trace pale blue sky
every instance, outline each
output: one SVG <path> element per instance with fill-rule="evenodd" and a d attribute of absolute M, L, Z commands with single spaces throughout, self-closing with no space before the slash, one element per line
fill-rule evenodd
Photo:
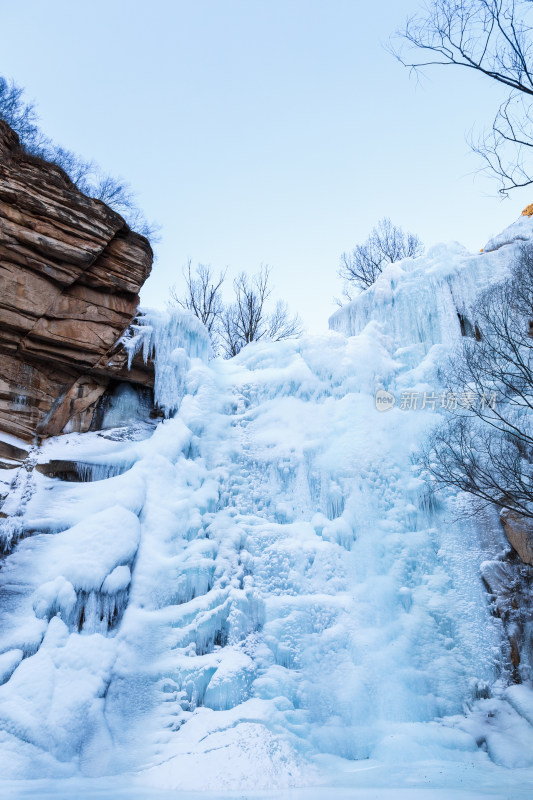
<path fill-rule="evenodd" d="M 474 250 L 513 220 L 533 197 L 527 190 L 502 203 L 496 196 L 496 184 L 474 173 L 480 164 L 470 152 L 464 138 L 473 124 L 489 123 L 501 95 L 497 86 L 459 70 L 432 70 L 420 85 L 382 48 L 391 33 L 420 5 L 419 0 L 384 0 L 375 4 L 353 0 L 158 0 L 147 2 L 120 0 L 4 2 L 0 34 L 1 74 L 14 78 L 37 101 L 43 130 L 61 144 L 99 162 L 106 170 L 127 178 L 147 216 L 162 225 L 157 264 L 142 294 L 143 304 L 164 306 L 170 284 L 181 281 L 181 268 L 188 258 L 229 270 L 229 274 L 270 264 L 276 296 L 286 299 L 312 332 L 324 330 L 342 286 L 336 274 L 340 252 L 365 239 L 371 227 L 383 216 L 419 234 L 426 245 L 456 239 Z"/>

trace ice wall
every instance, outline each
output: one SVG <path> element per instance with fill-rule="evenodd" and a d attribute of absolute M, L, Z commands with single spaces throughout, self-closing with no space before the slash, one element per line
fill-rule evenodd
<path fill-rule="evenodd" d="M 396 393 L 408 386 L 439 386 L 434 349 L 443 354 L 459 333 L 457 311 L 466 312 L 477 291 L 506 272 L 517 244 L 511 228 L 509 243 L 473 257 L 457 247 L 434 249 L 424 258 L 390 267 L 374 287 L 332 318 L 333 331 L 294 342 L 250 344 L 232 361 L 208 361 L 207 337 L 190 318 L 145 315 L 131 346 L 156 355 L 157 396 L 172 418 L 161 421 L 150 439 L 114 438 L 112 434 L 69 434 L 48 442 L 36 457 L 113 466 L 109 479 L 70 484 L 38 474 L 19 520 L 24 537 L 0 569 L 0 767 L 5 778 L 133 773 L 149 794 L 158 790 L 249 790 L 333 783 L 356 774 L 356 764 L 385 769 L 391 780 L 411 764 L 411 775 L 447 774 L 456 789 L 466 780 L 509 788 L 509 766 L 522 769 L 516 788 L 531 780 L 530 694 L 508 694 L 509 662 L 500 621 L 491 615 L 479 565 L 502 550 L 503 534 L 490 518 L 473 517 L 457 497 L 431 497 L 419 473 L 416 453 L 439 418 L 435 409 L 377 411 L 373 395 L 383 385 Z"/>
<path fill-rule="evenodd" d="M 122 341 L 123 345 L 129 356 L 129 366 L 136 354 L 141 351 L 145 364 L 149 358 L 154 358 L 155 372 L 154 399 L 168 416 L 176 410 L 183 393 L 183 379 L 188 367 L 189 359 L 198 359 L 207 361 L 211 353 L 210 339 L 207 330 L 194 315 L 176 308 L 166 312 L 150 309 L 142 309 Z"/>
<path fill-rule="evenodd" d="M 436 344 L 450 344 L 461 336 L 460 316 L 473 326 L 471 306 L 480 291 L 505 278 L 519 247 L 531 238 L 531 220 L 522 216 L 518 221 L 492 240 L 478 253 L 472 254 L 457 243 L 435 245 L 424 255 L 415 259 L 409 258 L 386 267 L 373 286 L 364 291 L 355 300 L 339 309 L 329 320 L 330 328 L 351 336 L 359 334 L 371 320 L 378 320 L 392 337 L 396 346 L 404 348 L 406 363 L 412 367 Z"/>

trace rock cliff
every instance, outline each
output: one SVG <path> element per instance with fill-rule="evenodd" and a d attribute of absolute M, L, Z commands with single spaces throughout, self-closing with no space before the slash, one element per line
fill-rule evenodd
<path fill-rule="evenodd" d="M 36 436 L 56 435 L 64 431 L 85 431 L 89 429 L 97 403 L 111 380 L 124 380 L 145 385 L 152 383 L 151 371 L 138 363 L 128 372 L 126 354 L 116 343 L 135 315 L 138 305 L 138 292 L 150 273 L 153 256 L 148 240 L 129 229 L 123 218 L 103 203 L 82 194 L 59 166 L 28 155 L 20 148 L 17 135 L 0 119 L 0 350 L 0 430 L 30 441 Z"/>
<path fill-rule="evenodd" d="M 507 539 L 520 558 L 523 563 L 528 565 L 533 566 L 533 527 L 529 520 L 512 511 L 505 510 L 500 514 Z"/>

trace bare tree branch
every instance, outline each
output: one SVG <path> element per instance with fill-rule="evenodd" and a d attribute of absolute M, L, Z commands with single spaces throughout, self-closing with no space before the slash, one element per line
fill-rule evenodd
<path fill-rule="evenodd" d="M 0 76 L 0 118 L 9 124 L 18 134 L 22 149 L 29 154 L 39 157 L 56 164 L 66 172 L 78 189 L 89 196 L 103 201 L 123 216 L 129 227 L 156 242 L 159 226 L 148 222 L 139 208 L 131 188 L 125 181 L 103 173 L 93 161 L 88 161 L 73 152 L 54 143 L 42 133 L 37 123 L 38 119 L 34 104 L 24 102 L 24 89 Z"/>
<path fill-rule="evenodd" d="M 343 294 L 349 300 L 353 299 L 353 290 L 366 288 L 374 283 L 385 266 L 407 257 L 413 257 L 419 255 L 423 250 L 423 246 L 419 238 L 411 233 L 404 233 L 402 229 L 392 224 L 389 218 L 384 218 L 374 227 L 365 243 L 361 245 L 357 245 L 351 253 L 342 253 L 338 274 L 345 282 Z"/>
<path fill-rule="evenodd" d="M 450 385 L 468 390 L 479 397 L 492 395 L 495 401 L 452 410 L 448 420 L 433 436 L 423 459 L 426 468 L 438 485 L 449 485 L 471 494 L 482 502 L 515 511 L 533 519 L 533 339 L 530 334 L 530 324 L 533 320 L 533 246 L 525 245 L 516 262 L 510 279 L 486 292 L 472 310 L 476 328 L 480 333 L 479 341 L 466 338 L 460 350 L 455 356 L 446 376 Z"/>
<path fill-rule="evenodd" d="M 242 272 L 234 281 L 235 302 L 224 309 L 221 325 L 221 337 L 226 358 L 237 354 L 246 344 L 263 339 L 269 339 L 275 341 L 299 337 L 302 333 L 302 326 L 298 316 L 291 317 L 286 304 L 280 301 L 276 305 L 273 312 L 268 312 L 266 305 L 271 293 L 269 286 L 270 270 L 268 266 L 261 268 L 257 274 L 251 277 Z"/>
<path fill-rule="evenodd" d="M 225 279 L 226 271 L 220 273 L 218 277 L 215 276 L 210 265 L 198 264 L 194 275 L 191 268 L 192 264 L 190 258 L 183 272 L 185 283 L 185 289 L 183 293 L 179 292 L 175 286 L 170 289 L 171 303 L 192 312 L 205 326 L 209 332 L 214 353 L 218 353 L 219 343 L 220 327 L 223 313 L 222 288 Z"/>
<path fill-rule="evenodd" d="M 497 111 L 491 129 L 471 144 L 472 148 L 482 159 L 488 173 L 499 181 L 501 194 L 505 196 L 511 190 L 533 183 L 533 174 L 527 164 L 532 154 L 533 141 L 532 114 L 533 92 L 533 29 L 528 20 L 532 10 L 530 0 L 434 0 L 426 5 L 425 13 L 411 17 L 403 30 L 394 36 L 389 49 L 402 64 L 415 72 L 427 66 L 456 66 L 475 71 L 509 88 L 510 93 Z"/>

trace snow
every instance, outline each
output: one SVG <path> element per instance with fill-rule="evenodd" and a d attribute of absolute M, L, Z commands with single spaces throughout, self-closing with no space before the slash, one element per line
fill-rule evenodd
<path fill-rule="evenodd" d="M 128 348 L 156 358 L 156 400 L 168 414 L 149 438 L 123 440 L 98 434 L 68 434 L 46 443 L 36 456 L 40 463 L 55 459 L 85 464 L 84 481 L 68 483 L 31 472 L 31 488 L 16 508 L 22 539 L 2 564 L 0 623 L 0 767 L 7 793 L 23 796 L 179 796 L 307 798 L 406 797 L 530 797 L 533 789 L 533 692 L 528 685 L 510 686 L 501 621 L 492 615 L 479 569 L 496 558 L 505 541 L 491 516 L 460 514 L 466 500 L 449 495 L 434 499 L 419 473 L 416 454 L 439 419 L 438 409 L 403 409 L 399 401 L 385 413 L 375 409 L 375 391 L 441 391 L 438 367 L 460 337 L 459 312 L 468 319 L 477 291 L 506 275 L 520 239 L 533 231 L 531 221 L 521 221 L 486 253 L 470 255 L 458 245 L 434 247 L 426 256 L 390 266 L 371 289 L 332 316 L 330 332 L 289 342 L 250 344 L 232 361 L 211 360 L 205 331 L 187 314 L 144 312 Z M 132 396 L 118 406 L 133 409 Z"/>
<path fill-rule="evenodd" d="M 524 685 L 514 685 L 509 687 L 505 690 L 504 697 L 510 704 L 529 724 L 533 726 L 533 693 Z"/>
<path fill-rule="evenodd" d="M 18 437 L 3 431 L 0 431 L 0 441 L 2 441 L 15 446 L 24 450 L 28 450 L 28 443 Z"/>
<path fill-rule="evenodd" d="M 115 505 L 103 512 L 99 512 L 90 516 L 71 528 L 52 537 L 47 537 L 44 556 L 47 561 L 47 573 L 54 572 L 65 577 L 75 588 L 90 592 L 99 590 L 103 583 L 120 564 L 131 564 L 136 553 L 140 535 L 140 524 L 137 516 L 129 510 Z"/>

